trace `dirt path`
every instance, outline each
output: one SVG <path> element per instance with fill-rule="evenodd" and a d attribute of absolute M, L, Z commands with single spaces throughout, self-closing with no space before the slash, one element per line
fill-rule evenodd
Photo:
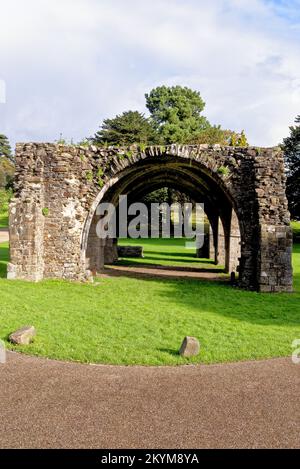
<path fill-rule="evenodd" d="M 99 277 L 126 276 L 136 278 L 186 278 L 198 280 L 215 280 L 229 281 L 228 277 L 225 277 L 223 272 L 221 272 L 216 269 L 200 269 L 183 267 L 159 266 L 144 265 L 138 266 L 111 265 L 105 267 Z"/>
<path fill-rule="evenodd" d="M 3 243 L 9 241 L 9 233 L 7 229 L 0 229 L 0 243 Z"/>
<path fill-rule="evenodd" d="M 299 429 L 300 423 L 299 391 L 300 385 L 300 365 L 294 365 L 290 358 L 207 366 L 163 367 L 126 367 L 81 365 L 34 358 L 9 353 L 7 363 L 0 365 L 0 416 L 1 420 L 0 447 L 29 448 L 180 448 L 229 448 L 300 447 Z"/>

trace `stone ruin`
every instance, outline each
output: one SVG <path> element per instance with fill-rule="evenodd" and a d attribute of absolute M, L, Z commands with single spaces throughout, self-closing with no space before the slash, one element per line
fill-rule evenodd
<path fill-rule="evenodd" d="M 84 281 L 91 272 L 100 271 L 104 264 L 114 262 L 117 257 L 117 240 L 100 240 L 96 234 L 97 215 L 95 214 L 98 204 L 104 200 L 116 204 L 120 194 L 127 194 L 131 201 L 139 200 L 142 196 L 159 188 L 167 186 L 188 193 L 195 201 L 204 203 L 210 227 L 205 236 L 206 243 L 198 255 L 214 259 L 216 264 L 225 265 L 226 272 L 238 272 L 238 283 L 241 288 L 252 289 L 262 292 L 292 292 L 292 235 L 285 191 L 285 179 L 284 160 L 280 148 L 241 148 L 201 145 L 154 147 L 133 147 L 129 149 L 74 146 L 43 143 L 17 144 L 16 155 L 15 196 L 10 205 L 10 262 L 8 266 L 8 278 L 35 281 L 52 278 Z"/>

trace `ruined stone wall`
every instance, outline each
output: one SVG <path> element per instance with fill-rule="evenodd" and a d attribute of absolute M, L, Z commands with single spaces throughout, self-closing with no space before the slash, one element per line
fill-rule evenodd
<path fill-rule="evenodd" d="M 254 288 L 264 291 L 290 291 L 292 287 L 291 262 L 292 241 L 285 192 L 285 180 L 282 156 L 279 149 L 238 148 L 202 145 L 196 146 L 179 146 L 120 149 L 114 148 L 80 147 L 49 144 L 17 144 L 16 158 L 15 197 L 10 204 L 10 262 L 8 270 L 8 277 L 32 280 L 47 278 L 84 279 L 86 275 L 89 231 L 97 204 L 116 189 L 113 198 L 120 191 L 134 190 L 136 181 L 147 186 L 155 179 L 155 170 L 163 184 L 169 181 L 162 179 L 168 170 L 175 183 L 185 185 L 187 191 L 196 191 L 201 187 L 201 193 L 224 221 L 229 220 L 229 212 L 234 206 L 241 228 L 240 285 L 245 288 Z"/>
<path fill-rule="evenodd" d="M 284 159 L 281 152 L 278 150 L 273 153 L 273 157 L 272 162 L 262 151 L 256 156 L 254 165 L 256 178 L 256 193 L 258 209 L 259 223 L 259 241 L 257 257 L 257 279 L 260 291 L 267 292 L 291 291 L 292 266 L 291 261 L 293 238 L 288 209 L 288 205 L 285 193 L 285 184 L 286 180 L 284 168 Z"/>

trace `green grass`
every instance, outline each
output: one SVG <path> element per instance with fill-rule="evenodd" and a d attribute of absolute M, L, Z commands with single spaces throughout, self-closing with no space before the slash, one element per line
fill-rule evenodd
<path fill-rule="evenodd" d="M 98 285 L 73 283 L 61 281 L 45 281 L 35 284 L 19 281 L 9 281 L 4 278 L 8 256 L 8 245 L 3 243 L 0 247 L 0 299 L 0 338 L 6 341 L 9 333 L 23 325 L 34 325 L 38 332 L 35 342 L 26 348 L 14 347 L 7 342 L 7 348 L 47 357 L 85 362 L 118 364 L 173 365 L 189 363 L 209 363 L 286 356 L 291 354 L 291 342 L 300 337 L 300 244 L 294 248 L 295 293 L 270 295 L 238 290 L 221 283 L 190 280 L 135 279 L 123 277 L 101 279 Z M 177 351 L 185 335 L 198 336 L 202 346 L 200 355 L 190 360 L 180 358 Z M 151 251 L 155 251 L 155 257 L 159 257 L 158 244 L 154 242 Z M 162 254 L 162 260 L 156 259 L 157 263 L 165 261 L 166 254 Z M 180 257 L 176 247 L 174 258 Z M 186 253 L 183 249 L 181 253 L 184 258 Z"/>
<path fill-rule="evenodd" d="M 201 259 L 197 259 L 195 256 L 195 248 L 190 248 L 186 247 L 186 240 L 177 238 L 178 239 L 145 239 L 141 240 L 127 239 L 120 239 L 117 243 L 121 246 L 129 245 L 138 246 L 143 246 L 144 250 L 144 258 L 122 259 L 119 262 L 120 265 L 126 265 L 130 266 L 143 264 L 146 265 L 155 265 L 181 267 L 187 267 L 192 268 L 221 270 L 219 266 L 215 266 L 213 260 Z"/>
<path fill-rule="evenodd" d="M 293 230 L 294 236 L 295 237 L 300 237 L 300 222 L 298 221 L 292 221 L 291 224 Z"/>
<path fill-rule="evenodd" d="M 8 216 L 6 214 L 0 213 L 0 228 L 7 228 L 8 226 Z"/>
<path fill-rule="evenodd" d="M 11 196 L 11 191 L 7 191 L 2 189 L 0 189 L 0 228 L 7 228 L 8 226 L 8 207 L 9 199 Z"/>

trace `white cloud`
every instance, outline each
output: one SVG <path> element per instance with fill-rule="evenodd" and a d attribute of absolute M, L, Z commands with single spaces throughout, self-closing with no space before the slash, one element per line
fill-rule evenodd
<path fill-rule="evenodd" d="M 0 79 L 0 103 L 5 103 L 6 101 L 6 90 L 5 81 Z"/>
<path fill-rule="evenodd" d="M 259 0 L 213 0 L 209 2 L 202 0 L 142 0 L 26 0 L 12 0 L 1 5 L 0 54 L 0 77 L 7 83 L 7 104 L 0 104 L 0 132 L 5 132 L 13 141 L 40 140 L 54 140 L 62 132 L 65 137 L 77 140 L 94 133 L 103 118 L 109 117 L 128 109 L 138 109 L 145 112 L 144 93 L 160 83 L 187 85 L 199 90 L 207 104 L 206 113 L 212 123 L 220 123 L 225 127 L 245 130 L 254 145 L 275 145 L 287 134 L 289 126 L 300 111 L 300 57 L 299 22 L 296 15 L 298 0 L 275 2 Z"/>

